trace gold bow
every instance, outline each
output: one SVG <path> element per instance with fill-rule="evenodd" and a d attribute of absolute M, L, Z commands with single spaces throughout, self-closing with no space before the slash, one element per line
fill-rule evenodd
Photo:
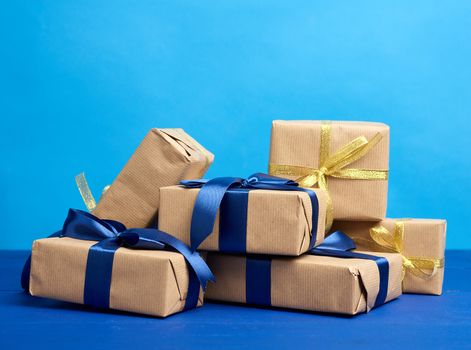
<path fill-rule="evenodd" d="M 391 234 L 383 225 L 377 225 L 369 230 L 370 235 L 374 242 L 383 248 L 392 252 L 398 253 L 402 256 L 403 262 L 403 278 L 406 271 L 410 271 L 414 275 L 426 280 L 432 278 L 436 273 L 438 269 L 444 267 L 444 258 L 429 258 L 405 256 L 403 253 L 404 229 L 404 221 L 395 221 L 394 230 Z"/>
<path fill-rule="evenodd" d="M 331 131 L 331 123 L 326 121 L 321 124 L 320 155 L 319 168 L 304 167 L 300 166 L 271 164 L 269 166 L 269 173 L 272 175 L 278 175 L 301 176 L 295 180 L 303 187 L 313 187 L 317 184 L 319 188 L 326 190 L 328 195 L 326 221 L 326 231 L 330 229 L 333 219 L 333 203 L 328 189 L 327 178 L 329 176 L 337 178 L 365 180 L 386 180 L 388 177 L 388 170 L 348 169 L 343 169 L 347 166 L 363 157 L 377 144 L 381 141 L 382 135 L 378 133 L 368 141 L 365 136 L 360 136 L 351 141 L 334 153 L 330 155 Z"/>
<path fill-rule="evenodd" d="M 85 174 L 84 172 L 81 173 L 75 176 L 75 180 L 79 191 L 84 202 L 89 212 L 92 212 L 96 207 L 96 202 L 86 179 Z M 106 186 L 105 186 L 102 192 L 102 195 L 107 191 L 110 186 L 108 185 Z"/>

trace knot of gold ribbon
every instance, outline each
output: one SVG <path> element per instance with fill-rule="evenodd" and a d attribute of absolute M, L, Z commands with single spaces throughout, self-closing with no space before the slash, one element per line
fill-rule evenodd
<path fill-rule="evenodd" d="M 414 275 L 423 279 L 430 279 L 435 275 L 438 269 L 444 267 L 444 258 L 413 257 L 404 255 L 403 252 L 404 230 L 404 222 L 402 221 L 395 222 L 394 229 L 392 233 L 383 226 L 379 225 L 375 226 L 369 230 L 370 235 L 374 242 L 383 248 L 392 252 L 401 254 L 403 261 L 403 278 L 407 270 Z"/>
<path fill-rule="evenodd" d="M 91 212 L 95 209 L 97 204 L 86 179 L 85 174 L 84 172 L 81 173 L 75 176 L 75 178 L 76 184 L 83 200 L 89 212 Z M 107 191 L 110 186 L 108 185 L 106 186 L 105 186 L 102 192 L 102 195 Z"/>
<path fill-rule="evenodd" d="M 363 157 L 377 144 L 381 141 L 382 137 L 380 133 L 375 134 L 369 141 L 365 136 L 360 136 L 354 139 L 342 147 L 334 153 L 330 155 L 331 131 L 331 123 L 327 121 L 321 124 L 320 155 L 319 167 L 315 168 L 289 165 L 269 164 L 269 173 L 272 175 L 277 175 L 300 176 L 295 180 L 303 187 L 313 187 L 316 185 L 320 188 L 326 190 L 328 196 L 326 222 L 326 230 L 330 229 L 333 219 L 333 203 L 328 189 L 327 178 L 329 176 L 337 178 L 364 180 L 386 180 L 388 177 L 388 170 L 377 170 L 344 168 Z"/>

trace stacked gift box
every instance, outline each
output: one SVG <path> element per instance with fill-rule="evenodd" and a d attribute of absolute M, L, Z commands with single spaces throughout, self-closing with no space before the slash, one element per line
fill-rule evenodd
<path fill-rule="evenodd" d="M 163 316 L 201 306 L 204 299 L 352 315 L 368 311 L 400 296 L 402 292 L 440 294 L 443 281 L 446 222 L 442 220 L 386 219 L 389 153 L 389 126 L 380 123 L 309 121 L 273 121 L 268 174 L 256 173 L 246 178 L 222 177 L 207 180 L 201 179 L 213 160 L 214 156 L 181 129 L 152 129 L 96 206 L 83 177 L 78 180 L 79 188 L 91 213 L 71 209 L 62 229 L 50 237 L 36 241 L 22 276 L 24 288 L 34 295 L 106 308 Z"/>

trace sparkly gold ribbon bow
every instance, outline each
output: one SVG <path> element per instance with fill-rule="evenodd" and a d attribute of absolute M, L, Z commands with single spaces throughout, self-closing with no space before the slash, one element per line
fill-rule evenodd
<path fill-rule="evenodd" d="M 405 256 L 403 253 L 404 229 L 404 221 L 397 221 L 394 226 L 394 230 L 391 234 L 383 225 L 377 225 L 369 230 L 370 235 L 374 242 L 387 250 L 401 254 L 403 261 L 403 278 L 406 271 L 410 271 L 414 275 L 426 280 L 432 278 L 436 273 L 438 269 L 444 267 L 444 258 L 430 258 Z"/>
<path fill-rule="evenodd" d="M 346 179 L 371 180 L 386 180 L 388 177 L 388 170 L 349 169 L 345 169 L 345 167 L 363 157 L 377 144 L 381 141 L 382 135 L 379 133 L 369 140 L 364 136 L 360 136 L 351 141 L 334 153 L 330 155 L 331 131 L 331 122 L 323 122 L 321 126 L 320 155 L 319 168 L 285 165 L 269 164 L 269 173 L 272 175 L 282 175 L 301 176 L 296 181 L 302 187 L 313 187 L 317 184 L 319 188 L 326 190 L 328 197 L 327 203 L 326 230 L 330 229 L 333 219 L 333 206 L 331 197 L 328 189 L 327 176 Z"/>
<path fill-rule="evenodd" d="M 89 212 L 92 212 L 96 207 L 96 202 L 94 197 L 91 191 L 85 176 L 85 173 L 81 173 L 75 176 L 75 180 L 79 191 L 84 202 Z M 106 192 L 110 186 L 108 185 L 104 187 L 102 194 Z"/>

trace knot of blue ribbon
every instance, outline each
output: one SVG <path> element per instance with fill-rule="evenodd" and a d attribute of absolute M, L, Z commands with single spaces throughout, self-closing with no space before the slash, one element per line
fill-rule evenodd
<path fill-rule="evenodd" d="M 212 232 L 219 208 L 221 217 L 220 224 L 220 235 L 223 234 L 230 236 L 226 232 L 231 231 L 239 235 L 246 232 L 248 192 L 253 189 L 289 191 L 301 191 L 305 192 L 309 195 L 312 206 L 312 223 L 311 238 L 309 250 L 315 246 L 318 222 L 319 203 L 315 192 L 309 189 L 299 187 L 297 183 L 291 180 L 260 173 L 257 173 L 250 176 L 246 179 L 235 177 L 221 177 L 208 180 L 205 179 L 181 181 L 181 185 L 188 188 L 200 188 L 195 203 L 192 215 L 190 234 L 191 250 L 195 251 L 200 245 Z M 220 249 L 221 251 L 245 253 L 245 239 L 237 238 L 226 244 L 226 249 Z M 226 203 L 230 210 L 224 210 L 224 205 L 221 206 L 223 199 L 230 189 L 236 195 L 231 201 Z M 220 245 L 225 241 L 220 238 Z"/>
<path fill-rule="evenodd" d="M 205 291 L 207 281 L 215 281 L 214 276 L 205 262 L 197 252 L 191 251 L 189 247 L 181 241 L 170 235 L 157 229 L 135 228 L 127 229 L 122 223 L 112 220 L 103 220 L 85 211 L 70 209 L 62 229 L 48 237 L 67 237 L 82 240 L 99 241 L 94 245 L 90 247 L 87 260 L 84 291 L 84 304 L 102 308 L 109 308 L 109 298 L 111 282 L 111 277 L 114 255 L 118 248 L 123 247 L 134 249 L 159 250 L 167 249 L 175 251 L 183 255 L 189 267 L 190 276 L 188 293 L 184 310 L 196 307 L 201 286 Z M 31 255 L 27 261 L 23 270 L 21 281 L 23 289 L 29 291 L 29 282 Z"/>

